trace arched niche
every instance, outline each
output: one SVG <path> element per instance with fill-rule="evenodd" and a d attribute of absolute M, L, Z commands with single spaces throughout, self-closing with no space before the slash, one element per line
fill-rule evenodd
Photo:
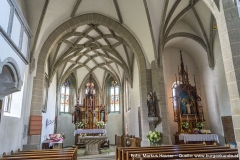
<path fill-rule="evenodd" d="M 23 84 L 17 63 L 16 62 L 14 59 L 9 57 L 10 58 L 6 58 L 2 63 L 0 60 L 0 99 L 10 94 L 15 92 L 20 91 Z"/>

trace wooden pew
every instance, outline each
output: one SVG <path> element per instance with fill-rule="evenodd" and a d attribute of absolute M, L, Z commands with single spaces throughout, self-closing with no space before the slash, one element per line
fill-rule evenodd
<path fill-rule="evenodd" d="M 196 150 L 211 150 L 209 151 L 216 149 L 214 150 L 218 149 L 222 151 L 230 149 L 227 147 L 221 146 L 219 147 L 215 146 L 193 145 L 173 145 L 171 146 L 165 146 L 147 147 L 139 147 L 131 148 L 121 147 L 116 150 L 119 152 L 116 152 L 116 159 L 120 160 L 122 159 L 126 160 L 129 156 L 131 154 L 136 154 L 149 153 L 153 152 L 154 154 L 157 152 L 162 151 L 166 151 L 175 152 L 179 150 L 183 151 Z"/>
<path fill-rule="evenodd" d="M 127 156 L 125 160 L 129 160 L 129 156 L 132 160 L 139 159 L 143 159 L 141 160 L 147 159 L 145 160 L 154 159 L 154 160 L 161 159 L 173 159 L 190 158 L 194 158 L 195 155 L 199 155 L 204 157 L 199 157 L 197 159 L 203 158 L 214 159 L 209 156 L 224 155 L 238 155 L 238 150 L 236 149 L 223 149 L 225 148 L 219 149 L 210 149 L 206 148 L 200 149 L 202 148 L 197 148 L 189 149 L 189 147 L 186 151 L 186 149 L 178 150 L 173 150 L 169 149 L 163 150 L 156 150 L 138 151 L 127 151 L 126 156 Z M 238 159 L 238 157 L 234 157 L 236 158 L 231 158 L 234 159 Z M 206 157 L 204 156 L 208 155 L 208 157 Z M 225 157 L 225 159 L 229 159 L 227 158 Z"/>
<path fill-rule="evenodd" d="M 204 147 L 206 146 L 202 144 L 185 144 L 183 145 L 173 145 L 159 146 L 151 147 L 153 146 L 147 147 L 130 147 L 132 148 L 126 147 L 116 147 L 116 158 L 117 160 L 121 160 L 124 155 L 125 154 L 127 150 L 146 150 L 150 149 L 151 150 L 155 148 L 157 149 L 168 148 L 180 148 L 185 147 L 183 148 L 187 147 L 186 148 L 198 147 L 202 146 L 200 147 Z M 208 146 L 205 147 L 216 147 L 212 145 L 208 145 Z M 226 146 L 225 148 L 227 148 Z"/>
<path fill-rule="evenodd" d="M 79 148 L 75 147 L 77 148 L 62 149 L 58 149 L 40 150 L 22 151 L 15 153 L 10 154 L 12 155 L 3 155 L 3 156 L 0 160 L 12 160 L 16 159 L 20 160 L 27 159 L 35 159 L 33 160 L 39 159 L 44 160 L 48 159 L 55 160 L 77 160 L 77 149 Z"/>

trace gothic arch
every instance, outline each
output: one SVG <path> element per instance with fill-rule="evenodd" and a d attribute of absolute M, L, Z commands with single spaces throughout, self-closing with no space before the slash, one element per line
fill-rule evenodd
<path fill-rule="evenodd" d="M 36 100 L 42 97 L 42 87 L 39 92 L 34 90 L 39 86 L 43 86 L 44 72 L 45 62 L 54 46 L 63 36 L 70 32 L 74 29 L 82 25 L 88 24 L 90 23 L 102 25 L 108 27 L 122 37 L 123 41 L 126 42 L 133 52 L 136 58 L 139 70 L 139 74 L 140 84 L 139 83 L 140 91 L 140 96 L 141 110 L 145 110 L 141 112 L 143 117 L 142 122 L 142 128 L 146 128 L 146 130 L 143 130 L 143 140 L 147 141 L 146 136 L 149 130 L 144 126 L 148 126 L 148 122 L 146 117 L 148 117 L 143 113 L 146 113 L 144 105 L 147 100 L 147 93 L 150 89 L 147 85 L 147 72 L 146 61 L 142 50 L 139 44 L 134 36 L 122 25 L 118 22 L 106 16 L 100 14 L 94 13 L 89 13 L 91 14 L 86 14 L 75 17 L 65 22 L 59 26 L 52 32 L 44 43 L 42 47 L 38 58 L 37 69 L 37 73 L 35 77 L 34 76 L 33 89 L 31 106 L 31 110 L 34 110 L 34 115 L 41 115 L 41 106 L 43 105 Z"/>

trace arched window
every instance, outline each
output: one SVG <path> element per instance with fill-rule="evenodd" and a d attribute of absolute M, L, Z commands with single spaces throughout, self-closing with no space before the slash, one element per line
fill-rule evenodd
<path fill-rule="evenodd" d="M 177 81 L 178 82 L 174 82 L 172 86 L 172 90 L 173 104 L 174 108 L 177 107 L 178 103 L 177 105 L 177 99 L 176 95 L 177 97 L 176 88 L 180 83 L 181 85 L 181 82 Z"/>
<path fill-rule="evenodd" d="M 131 110 L 130 105 L 130 85 L 128 81 L 126 81 L 125 84 L 125 98 L 126 112 L 130 111 Z"/>
<path fill-rule="evenodd" d="M 112 81 L 110 92 L 110 112 L 119 112 L 119 87 L 116 81 Z"/>
<path fill-rule="evenodd" d="M 71 82 L 67 81 L 64 83 L 63 84 L 61 88 L 61 101 L 60 112 L 64 112 L 66 113 L 70 112 L 69 107 L 69 101 L 70 87 L 70 83 Z"/>
<path fill-rule="evenodd" d="M 12 94 L 5 96 L 4 101 L 3 105 L 4 103 L 3 107 L 4 105 L 4 112 L 6 112 L 10 113 L 11 104 L 12 98 Z"/>

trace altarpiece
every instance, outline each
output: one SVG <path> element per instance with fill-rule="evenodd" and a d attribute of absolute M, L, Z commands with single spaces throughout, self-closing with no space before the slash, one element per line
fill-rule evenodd
<path fill-rule="evenodd" d="M 87 130 L 89 135 L 93 135 L 97 134 L 96 131 L 98 128 L 99 127 L 95 124 L 98 122 L 101 122 L 105 124 L 107 123 L 108 119 L 108 115 L 107 108 L 103 105 L 99 105 L 97 99 L 96 92 L 96 88 L 94 83 L 93 82 L 92 76 L 90 73 L 89 81 L 86 83 L 85 88 L 85 97 L 83 100 L 83 105 L 79 104 L 79 98 L 78 100 L 76 106 L 75 104 L 75 109 L 73 113 L 72 114 L 72 123 L 77 124 L 75 123 L 83 122 L 84 124 L 83 128 L 80 129 Z M 92 134 L 88 131 L 91 130 L 93 131 Z M 76 139 L 75 143 L 77 143 L 77 137 L 76 135 Z M 78 128 L 76 127 L 75 129 L 77 130 Z"/>
<path fill-rule="evenodd" d="M 177 134 L 186 132 L 188 133 L 192 133 L 194 128 L 198 128 L 196 123 L 202 123 L 205 121 L 204 118 L 202 102 L 201 98 L 197 92 L 196 82 L 195 79 L 195 75 L 194 78 L 194 86 L 191 85 L 189 81 L 188 74 L 188 69 L 185 70 L 181 52 L 180 50 L 180 59 L 181 61 L 180 70 L 178 66 L 178 75 L 176 75 L 176 81 L 173 86 L 172 90 L 173 96 L 172 94 L 173 101 L 174 121 L 178 123 L 178 130 Z"/>

